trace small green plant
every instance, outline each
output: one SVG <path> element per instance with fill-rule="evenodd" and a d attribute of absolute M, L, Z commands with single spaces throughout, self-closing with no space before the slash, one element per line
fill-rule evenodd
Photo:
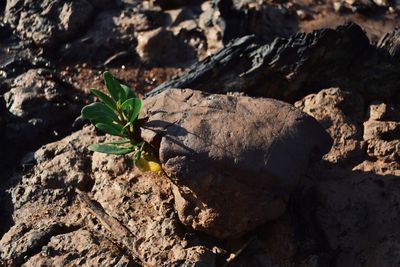
<path fill-rule="evenodd" d="M 81 112 L 83 118 L 87 119 L 99 129 L 111 135 L 119 136 L 121 139 L 113 142 L 93 144 L 88 147 L 89 150 L 103 153 L 120 155 L 124 154 L 133 153 L 133 159 L 136 166 L 143 171 L 157 171 L 161 170 L 161 166 L 148 150 L 150 149 L 140 136 L 138 118 L 141 107 L 141 101 L 132 91 L 128 86 L 121 84 L 114 78 L 110 72 L 104 72 L 103 76 L 106 87 L 108 91 L 109 95 L 102 92 L 96 89 L 91 89 L 91 92 L 98 97 L 101 102 L 95 102 L 85 106 Z"/>

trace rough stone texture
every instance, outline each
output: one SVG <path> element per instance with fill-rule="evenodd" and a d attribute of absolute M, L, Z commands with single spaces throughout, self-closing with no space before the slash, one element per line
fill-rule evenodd
<path fill-rule="evenodd" d="M 151 96 L 169 88 L 189 88 L 206 91 L 211 93 L 244 92 L 249 95 L 275 98 L 291 102 L 301 99 L 309 93 L 316 92 L 320 89 L 335 86 L 358 92 L 368 99 L 373 99 L 377 97 L 388 100 L 398 96 L 398 90 L 400 83 L 398 76 L 400 65 L 385 53 L 370 45 L 368 38 L 360 27 L 351 23 L 332 29 L 324 29 L 316 30 L 310 33 L 299 33 L 287 39 L 277 38 L 271 43 L 266 43 L 254 37 L 247 36 L 231 42 L 226 47 L 215 54 L 195 64 L 186 72 L 162 84 L 146 95 Z"/>
<path fill-rule="evenodd" d="M 4 96 L 11 115 L 8 119 L 5 136 L 8 141 L 17 148 L 25 150 L 34 148 L 35 145 L 51 140 L 69 130 L 74 119 L 79 115 L 82 104 L 82 94 L 73 88 L 68 84 L 62 82 L 57 78 L 56 74 L 46 69 L 33 69 L 15 78 L 9 91 Z"/>
<path fill-rule="evenodd" d="M 307 209 L 312 208 L 316 224 L 316 228 L 320 230 L 319 234 L 326 239 L 324 244 L 331 255 L 333 266 L 396 266 L 400 259 L 396 252 L 400 235 L 396 223 L 399 219 L 399 202 L 398 191 L 400 187 L 398 176 L 390 175 L 381 176 L 371 172 L 345 170 L 332 166 L 329 168 L 321 168 L 313 173 L 314 181 L 314 195 L 317 196 Z"/>
<path fill-rule="evenodd" d="M 393 31 L 385 34 L 381 39 L 377 45 L 377 47 L 381 48 L 385 50 L 393 57 L 397 60 L 399 60 L 400 58 L 400 29 L 397 29 Z"/>
<path fill-rule="evenodd" d="M 399 218 L 399 203 L 398 192 L 400 185 L 398 178 L 400 171 L 399 159 L 400 151 L 400 143 L 398 135 L 399 109 L 397 103 L 376 99 L 370 103 L 361 100 L 358 94 L 334 88 L 329 88 L 308 96 L 296 103 L 301 109 L 313 115 L 331 134 L 334 139 L 333 149 L 325 157 L 326 162 L 321 162 L 308 169 L 307 174 L 303 176 L 302 184 L 293 196 L 293 209 L 294 220 L 298 221 L 300 245 L 306 248 L 307 253 L 312 252 L 320 267 L 322 262 L 329 262 L 329 266 L 396 266 L 399 261 L 397 251 L 400 234 L 395 225 Z M 347 145 L 351 142 L 363 141 L 365 149 L 360 150 Z M 339 158 L 342 166 L 336 164 Z"/>
<path fill-rule="evenodd" d="M 0 21 L 7 1 L 14 17 L 15 23 L 0 23 L 0 95 L 14 88 L 14 78 L 33 68 L 59 69 L 51 64 L 59 60 L 68 66 L 68 79 L 86 87 L 100 68 L 88 73 L 65 61 L 71 54 L 88 53 L 106 58 L 115 53 L 130 62 L 137 35 L 161 27 L 173 35 L 171 45 L 184 42 L 198 52 L 201 46 L 209 52 L 221 48 L 235 34 L 227 34 L 233 29 L 239 33 L 254 33 L 265 40 L 245 38 L 227 46 L 222 52 L 198 65 L 184 78 L 173 81 L 174 86 L 197 88 L 215 92 L 242 91 L 246 94 L 278 97 L 293 102 L 313 92 L 302 100 L 299 107 L 315 117 L 334 139 L 334 147 L 324 158 L 325 162 L 313 165 L 302 178 L 300 187 L 296 189 L 284 215 L 235 240 L 215 240 L 181 226 L 173 206 L 173 194 L 168 180 L 162 175 L 140 175 L 132 172 L 131 157 L 92 155 L 83 148 L 99 139 L 89 127 L 61 141 L 47 145 L 35 153 L 26 154 L 20 167 L 17 160 L 11 160 L 20 169 L 6 186 L 4 170 L 11 172 L 13 168 L 3 167 L 4 159 L 10 160 L 12 146 L 20 145 L 19 152 L 28 148 L 22 144 L 31 137 L 36 147 L 50 141 L 41 137 L 61 139 L 52 132 L 54 127 L 68 130 L 73 117 L 63 120 L 62 112 L 54 112 L 59 120 L 34 138 L 37 128 L 16 135 L 7 130 L 18 142 L 1 139 L 0 156 L 0 266 L 80 266 L 136 266 L 147 264 L 159 266 L 213 266 L 217 253 L 220 263 L 252 240 L 229 266 L 398 266 L 399 235 L 396 224 L 399 220 L 398 186 L 400 145 L 398 132 L 400 95 L 399 91 L 398 30 L 381 39 L 377 49 L 369 44 L 361 30 L 349 25 L 333 30 L 321 30 L 308 34 L 299 34 L 289 39 L 278 39 L 270 45 L 266 40 L 282 33 L 280 23 L 289 20 L 283 12 L 297 10 L 298 17 L 306 16 L 298 25 L 309 33 L 313 28 L 331 26 L 349 18 L 346 14 L 336 15 L 319 8 L 325 4 L 302 4 L 290 2 L 238 0 L 217 2 L 212 10 L 201 10 L 195 6 L 186 6 L 177 10 L 161 10 L 156 6 L 144 6 L 152 1 L 123 0 L 112 10 L 104 6 L 116 1 L 88 0 L 95 10 L 79 28 L 53 28 L 60 15 L 71 25 L 83 17 L 70 17 L 60 9 L 47 11 L 38 7 L 55 1 L 27 1 L 10 0 L 0 2 Z M 121 245 L 119 232 L 108 228 L 76 199 L 75 188 L 86 190 L 89 197 L 96 200 L 102 210 L 129 228 L 128 246 Z M 363 25 L 373 45 L 395 20 L 386 21 L 387 13 L 368 18 L 361 16 L 351 17 Z M 82 103 L 72 101 L 76 93 L 71 88 L 46 74 L 26 75 L 24 79 L 34 79 L 56 90 L 74 106 Z M 0 132 L 6 130 L 4 126 L 27 125 L 25 119 L 19 118 L 0 107 Z M 71 45 L 71 51 L 35 47 L 30 40 L 35 38 L 50 44 L 58 40 Z M 23 109 L 38 114 L 41 109 L 52 112 L 48 107 L 58 102 L 50 102 L 38 96 L 40 100 L 37 105 L 29 100 Z M 153 81 L 154 69 L 132 73 L 133 65 L 123 70 L 131 83 L 137 75 Z M 57 7 L 75 5 L 83 1 L 56 1 Z M 364 10 L 366 1 L 345 1 L 357 3 L 356 11 Z M 319 90 L 338 85 L 341 89 Z M 241 25 L 236 19 L 247 17 Z M 370 5 L 372 11 L 379 11 L 375 5 Z M 22 23 L 19 16 L 25 12 Z M 41 22 L 27 25 L 28 21 Z M 376 4 L 388 2 L 376 0 Z M 81 80 L 75 80 L 78 72 Z M 67 108 L 63 114 L 71 114 Z"/>
<path fill-rule="evenodd" d="M 163 28 L 159 28 L 154 30 L 141 33 L 138 34 L 138 43 L 136 50 L 142 62 L 148 65 L 157 66 L 170 66 L 189 65 L 195 62 L 197 58 L 195 50 L 177 37 L 170 31 L 166 30 Z"/>
<path fill-rule="evenodd" d="M 200 19 L 203 27 L 208 33 L 217 32 L 222 42 L 226 43 L 233 39 L 253 34 L 267 42 L 271 42 L 277 37 L 288 37 L 297 31 L 297 21 L 294 14 L 284 7 L 276 7 L 263 1 L 242 1 L 218 0 L 216 1 L 206 1 L 203 6 L 204 13 Z M 216 35 L 212 34 L 211 37 Z"/>
<path fill-rule="evenodd" d="M 0 46 L 0 87 L 1 95 L 9 89 L 10 85 L 15 77 L 19 75 L 24 73 L 30 69 L 35 68 L 47 68 L 52 67 L 52 64 L 46 59 L 35 49 L 20 40 L 13 35 L 8 39 L 4 40 L 5 46 Z"/>
<path fill-rule="evenodd" d="M 391 174 L 399 176 L 400 174 L 400 109 L 398 105 L 390 104 L 386 104 L 381 101 L 370 104 L 369 113 L 369 119 L 364 122 L 364 139 L 367 144 L 367 152 L 368 158 L 358 166 L 354 168 L 367 171 L 373 171 L 380 174 Z"/>
<path fill-rule="evenodd" d="M 46 0 L 44 1 L 18 0 L 8 0 L 5 12 L 5 18 L 17 31 L 22 38 L 31 39 L 38 45 L 47 47 L 56 46 L 58 42 L 64 42 L 77 35 L 86 24 L 91 17 L 93 9 L 92 5 L 85 0 L 69 1 Z"/>
<path fill-rule="evenodd" d="M 23 266 L 61 266 L 68 264 L 71 266 L 128 266 L 129 262 L 129 258 L 120 251 L 118 247 L 109 240 L 100 238 L 90 231 L 86 229 L 79 229 L 72 232 L 52 236 L 50 240 L 46 245 L 42 247 L 40 253 L 35 255 L 25 262 Z"/>
<path fill-rule="evenodd" d="M 283 213 L 291 191 L 298 183 L 300 174 L 307 167 L 310 157 L 317 159 L 330 150 L 331 140 L 329 136 L 316 121 L 288 104 L 274 100 L 206 94 L 199 91 L 171 89 L 145 101 L 142 116 L 148 117 L 148 121 L 142 128 L 142 138 L 159 148 L 160 160 L 164 169 L 174 182 L 174 192 L 178 214 L 184 224 L 220 238 L 225 238 L 240 235 L 267 221 L 275 219 Z"/>
<path fill-rule="evenodd" d="M 360 94 L 342 91 L 338 88 L 331 88 L 322 90 L 318 93 L 309 95 L 294 104 L 295 106 L 305 112 L 317 119 L 325 129 L 329 132 L 330 136 L 334 138 L 333 146 L 330 152 L 324 156 L 324 159 L 333 163 L 348 163 L 352 161 L 358 161 L 362 158 L 363 152 L 363 148 L 362 123 L 364 115 L 364 101 Z"/>
<path fill-rule="evenodd" d="M 96 136 L 93 127 L 87 127 L 60 141 L 46 145 L 31 155 L 26 156 L 23 163 L 28 170 L 13 177 L 1 192 L 1 205 L 8 208 L 1 210 L 0 230 L 5 233 L 0 240 L 0 258 L 6 266 L 57 266 L 66 264 L 92 266 L 133 266 L 143 265 L 150 266 L 215 266 L 215 255 L 201 243 L 195 233 L 190 233 L 182 227 L 173 207 L 173 199 L 169 180 L 160 173 L 148 173 L 142 174 L 132 171 L 132 162 L 130 156 L 107 156 L 96 153 L 92 156 L 85 147 L 105 138 Z M 94 199 L 106 216 L 111 216 L 121 224 L 131 236 L 118 236 L 118 229 L 108 228 L 76 199 L 75 188 L 92 192 L 87 194 Z M 119 243 L 123 239 L 127 243 Z"/>
<path fill-rule="evenodd" d="M 107 213 L 121 222 L 130 232 L 134 234 L 134 239 L 132 244 L 140 253 L 139 258 L 150 266 L 157 266 L 164 262 L 168 262 L 181 266 L 191 266 L 191 264 L 207 264 L 204 266 L 212 266 L 215 260 L 211 251 L 202 246 L 198 246 L 191 242 L 184 241 L 184 236 L 177 234 L 185 231 L 180 224 L 173 206 L 173 199 L 168 178 L 160 174 L 154 174 L 150 173 L 140 174 L 136 172 L 127 173 L 126 171 L 129 167 L 126 156 L 124 161 L 121 157 L 113 157 L 117 160 L 110 160 L 109 156 L 95 153 L 93 157 L 93 163 L 92 168 L 96 173 L 96 181 L 92 191 L 94 199 L 100 203 Z M 112 163 L 115 167 L 111 169 L 107 167 L 107 163 Z M 118 175 L 117 173 L 122 169 L 124 170 Z M 116 177 L 114 180 L 107 177 Z"/>
<path fill-rule="evenodd" d="M 97 62 L 104 62 L 112 55 L 123 52 L 125 56 L 133 57 L 135 54 L 134 49 L 137 44 L 136 35 L 143 31 L 148 31 L 156 27 L 160 24 L 163 16 L 161 14 L 157 16 L 152 15 L 148 12 L 134 12 L 126 9 L 124 10 L 118 10 L 104 11 L 98 14 L 92 24 L 84 35 L 70 43 L 63 45 L 60 50 L 64 60 L 87 60 Z"/>

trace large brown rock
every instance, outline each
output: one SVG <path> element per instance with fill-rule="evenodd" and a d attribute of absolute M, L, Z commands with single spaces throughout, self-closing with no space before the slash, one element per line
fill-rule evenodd
<path fill-rule="evenodd" d="M 142 137 L 155 146 L 159 146 L 159 156 L 164 169 L 174 183 L 175 206 L 182 223 L 219 238 L 226 238 L 240 235 L 267 221 L 275 219 L 284 212 L 290 193 L 299 181 L 299 177 L 311 159 L 317 159 L 329 151 L 332 143 L 331 138 L 314 119 L 290 105 L 273 99 L 260 99 L 220 95 L 210 95 L 200 91 L 171 89 L 145 100 L 141 116 L 148 117 L 148 122 L 142 127 Z"/>

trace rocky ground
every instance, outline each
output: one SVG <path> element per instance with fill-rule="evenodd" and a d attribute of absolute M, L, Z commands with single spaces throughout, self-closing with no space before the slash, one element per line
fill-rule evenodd
<path fill-rule="evenodd" d="M 171 1 L 99 0 L 58 1 L 6 0 L 0 3 L 0 217 L 0 266 L 398 266 L 400 262 L 400 233 L 397 226 L 400 219 L 400 32 L 395 29 L 399 22 L 400 3 L 396 1 L 367 0 L 317 1 L 175 0 Z M 142 173 L 134 167 L 130 156 L 115 156 L 89 152 L 88 145 L 107 138 L 79 116 L 81 107 L 95 99 L 88 94 L 91 87 L 102 88 L 101 72 L 109 70 L 145 98 L 141 116 L 150 120 L 142 129 L 142 137 L 158 150 L 164 173 Z"/>

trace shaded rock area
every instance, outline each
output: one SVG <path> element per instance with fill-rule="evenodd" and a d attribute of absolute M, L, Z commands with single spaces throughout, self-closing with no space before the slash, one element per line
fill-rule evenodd
<path fill-rule="evenodd" d="M 0 266 L 239 266 L 398 266 L 400 233 L 396 224 L 399 220 L 400 133 L 399 34 L 399 1 L 322 1 L 175 0 L 171 1 L 97 0 L 58 1 L 8 0 L 0 3 Z M 149 113 L 148 117 L 170 121 L 161 127 L 162 132 L 150 138 L 163 161 L 165 173 L 140 173 L 133 165 L 131 156 L 114 156 L 88 152 L 87 145 L 109 139 L 78 117 L 82 106 L 94 100 L 89 94 L 89 87 L 103 88 L 100 75 L 106 68 L 141 96 L 147 93 L 146 103 L 161 99 L 171 87 L 178 96 L 153 106 L 170 106 L 176 113 Z M 279 153 L 302 150 L 293 156 L 262 158 L 269 141 L 278 137 L 259 133 L 260 125 L 278 127 L 279 110 L 289 108 L 302 118 L 287 130 L 295 136 L 293 143 L 275 143 Z M 309 151 L 319 142 L 314 135 L 325 130 L 333 140 L 332 150 Z M 197 161 L 187 160 L 190 154 L 171 141 L 183 143 L 201 152 Z M 202 131 L 203 137 L 187 134 L 200 128 L 216 130 Z M 243 111 L 241 101 L 252 103 L 249 113 Z M 234 227 L 241 218 L 250 219 L 238 229 Z M 183 97 L 190 89 L 206 91 Z M 269 97 L 293 104 L 296 108 L 276 100 L 267 100 L 260 97 Z M 236 141 L 243 146 L 228 151 Z M 233 120 L 231 115 L 237 107 L 239 116 Z M 260 203 L 267 201 L 273 213 Z M 306 128 L 299 127 L 307 121 L 313 121 Z M 246 128 L 246 122 L 255 122 Z M 270 170 L 276 171 L 271 179 Z M 215 227 L 207 232 L 205 227 Z"/>
<path fill-rule="evenodd" d="M 8 151 L 6 157 L 11 161 L 15 161 L 26 151 L 37 149 L 40 144 L 46 143 L 56 139 L 70 131 L 72 123 L 79 114 L 83 101 L 82 94 L 69 85 L 60 81 L 55 73 L 47 69 L 32 69 L 14 78 L 10 86 L 10 90 L 2 96 L 8 109 L 6 117 L 3 122 L 3 131 L 2 135 L 3 151 Z"/>
<path fill-rule="evenodd" d="M 330 150 L 332 140 L 314 120 L 285 103 L 269 99 L 254 99 L 247 97 L 241 97 L 205 94 L 199 91 L 171 89 L 146 100 L 143 105 L 143 117 L 149 121 L 142 127 L 141 134 L 144 140 L 159 148 L 159 156 L 164 170 L 173 181 L 177 212 L 183 224 L 191 226 L 218 238 L 227 238 L 241 235 L 268 221 L 278 218 L 284 211 L 291 192 L 297 185 L 301 174 L 306 168 L 311 158 L 318 159 Z"/>

